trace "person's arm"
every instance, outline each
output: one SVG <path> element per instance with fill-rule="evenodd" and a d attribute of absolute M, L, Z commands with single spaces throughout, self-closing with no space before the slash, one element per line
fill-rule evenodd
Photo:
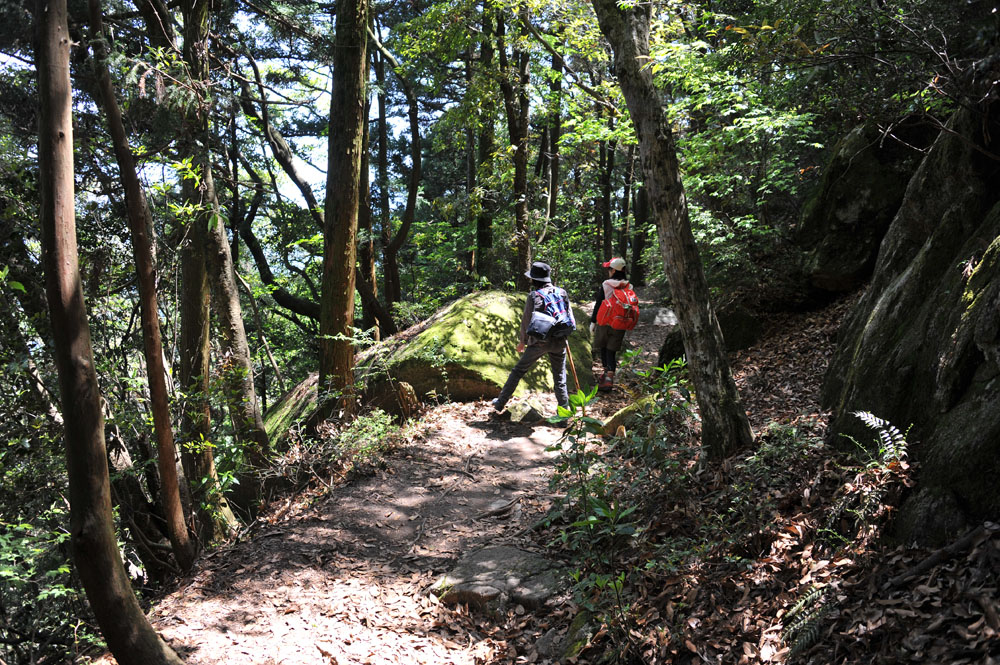
<path fill-rule="evenodd" d="M 529 292 L 528 296 L 527 296 L 520 326 L 518 352 L 522 352 L 527 340 L 527 329 L 530 323 L 532 314 L 534 310 L 534 303 L 533 294 Z"/>
<path fill-rule="evenodd" d="M 596 324 L 598 311 L 602 302 L 605 298 L 603 283 L 598 289 L 592 313 L 590 318 L 591 324 Z"/>

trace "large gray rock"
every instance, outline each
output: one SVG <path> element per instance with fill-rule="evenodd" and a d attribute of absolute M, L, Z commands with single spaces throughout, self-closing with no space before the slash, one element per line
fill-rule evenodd
<path fill-rule="evenodd" d="M 884 137 L 880 131 L 861 125 L 852 131 L 837 144 L 830 162 L 824 170 L 818 187 L 803 208 L 796 239 L 805 252 L 803 271 L 813 287 L 830 292 L 852 291 L 871 275 L 880 243 L 900 206 L 909 180 L 918 164 L 920 153 L 892 137 Z M 927 144 L 927 132 L 909 131 L 906 137 L 908 143 Z"/>
<path fill-rule="evenodd" d="M 508 603 L 516 603 L 530 609 L 541 607 L 549 597 L 559 592 L 565 586 L 565 575 L 553 562 L 540 555 L 507 546 L 488 547 L 463 557 L 452 571 L 443 576 L 433 585 L 432 590 L 446 604 L 468 604 L 479 609 L 496 610 Z"/>
<path fill-rule="evenodd" d="M 869 411 L 904 430 L 911 425 L 912 454 L 920 461 L 919 490 L 902 508 L 899 536 L 940 543 L 964 528 L 966 520 L 1000 519 L 1000 493 L 996 492 L 1000 455 L 1000 210 L 996 163 L 976 149 L 997 150 L 983 138 L 1000 135 L 1000 127 L 983 128 L 983 115 L 960 110 L 939 137 L 911 180 L 899 211 L 881 247 L 872 283 L 842 327 L 840 342 L 824 383 L 823 403 L 834 411 L 831 435 L 847 434 L 864 443 L 873 437 L 851 413 L 858 410 Z"/>
<path fill-rule="evenodd" d="M 727 351 L 732 352 L 748 348 L 758 341 L 763 331 L 763 325 L 758 317 L 740 304 L 734 303 L 729 303 L 716 310 L 716 315 L 720 326 Z M 675 358 L 681 357 L 685 354 L 682 335 L 678 324 L 666 334 L 658 356 L 658 367 L 668 363 Z"/>

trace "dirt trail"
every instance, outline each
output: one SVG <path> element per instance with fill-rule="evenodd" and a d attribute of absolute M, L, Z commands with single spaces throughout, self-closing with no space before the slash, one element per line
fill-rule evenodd
<path fill-rule="evenodd" d="M 480 663 L 504 661 L 512 655 L 502 627 L 463 611 L 443 607 L 427 594 L 427 588 L 463 554 L 489 544 L 515 544 L 523 548 L 533 547 L 523 534 L 549 506 L 548 484 L 552 457 L 544 448 L 557 441 L 562 431 L 543 423 L 535 426 L 487 420 L 485 403 L 444 405 L 429 413 L 422 434 L 390 459 L 387 469 L 334 490 L 318 500 L 289 508 L 281 520 L 253 534 L 250 541 L 228 547 L 202 560 L 198 571 L 158 604 L 152 615 L 155 627 L 192 665 L 306 663 Z"/>
<path fill-rule="evenodd" d="M 322 494 L 296 494 L 272 509 L 267 526 L 251 532 L 249 540 L 225 548 L 200 560 L 198 570 L 158 603 L 150 616 L 156 628 L 192 665 L 361 664 L 454 664 L 547 662 L 533 654 L 536 628 L 547 626 L 517 613 L 493 619 L 440 605 L 426 590 L 464 554 L 488 545 L 510 544 L 525 549 L 539 549 L 526 534 L 552 503 L 548 488 L 553 456 L 544 449 L 559 440 L 562 431 L 543 422 L 536 425 L 489 421 L 486 402 L 437 406 L 425 415 L 421 433 L 389 456 L 388 468 Z M 651 367 L 667 328 L 647 322 L 629 334 L 630 345 L 643 348 L 638 366 Z M 629 392 L 618 388 L 603 397 L 596 412 L 612 411 L 629 402 Z M 554 414 L 554 401 L 551 393 L 540 395 L 548 416 Z"/>

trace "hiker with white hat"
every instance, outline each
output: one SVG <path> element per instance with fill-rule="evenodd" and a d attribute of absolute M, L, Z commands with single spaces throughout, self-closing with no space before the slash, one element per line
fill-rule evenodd
<path fill-rule="evenodd" d="M 600 359 L 604 370 L 598 382 L 598 389 L 603 392 L 612 391 L 617 364 L 617 353 L 622 347 L 626 331 L 625 329 L 617 329 L 609 325 L 598 324 L 598 314 L 602 304 L 606 300 L 613 302 L 616 289 L 630 289 L 626 274 L 626 261 L 622 258 L 616 257 L 602 264 L 608 275 L 599 288 L 591 317 L 590 329 L 593 349 L 600 354 Z"/>

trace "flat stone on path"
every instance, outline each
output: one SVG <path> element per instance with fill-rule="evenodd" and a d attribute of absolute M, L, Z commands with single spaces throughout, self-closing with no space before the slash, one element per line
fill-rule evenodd
<path fill-rule="evenodd" d="M 452 571 L 440 578 L 431 589 L 445 604 L 466 604 L 483 609 L 495 609 L 509 602 L 519 604 L 530 609 L 541 607 L 547 600 L 563 588 L 564 576 L 556 564 L 538 554 L 507 546 L 490 546 L 463 557 Z"/>

